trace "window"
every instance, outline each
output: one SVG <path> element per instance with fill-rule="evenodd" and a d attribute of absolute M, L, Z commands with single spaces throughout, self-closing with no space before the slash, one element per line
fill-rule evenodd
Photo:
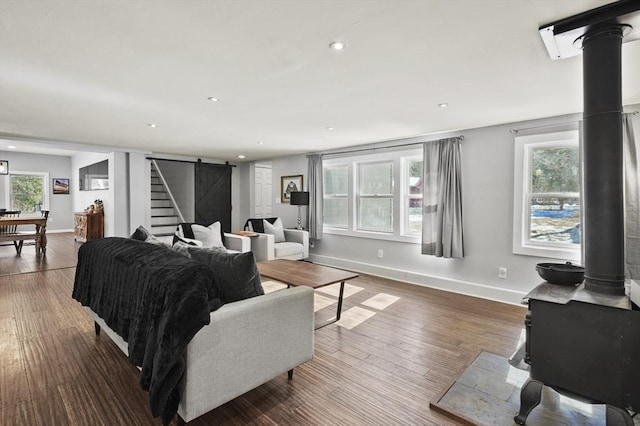
<path fill-rule="evenodd" d="M 23 214 L 38 213 L 42 210 L 47 210 L 49 202 L 48 197 L 48 173 L 30 172 L 12 172 L 7 180 L 8 188 L 6 192 L 9 199 L 5 201 L 10 210 L 20 210 Z"/>
<path fill-rule="evenodd" d="M 346 164 L 330 167 L 324 167 L 323 174 L 324 199 L 323 202 L 323 218 L 324 224 L 330 226 L 338 228 L 347 228 L 349 223 L 348 216 L 349 207 L 348 200 L 349 174 L 349 168 Z"/>
<path fill-rule="evenodd" d="M 516 137 L 515 183 L 514 188 L 514 253 L 576 260 L 580 260 L 580 177 L 578 135 L 577 130 L 550 134 Z"/>
<path fill-rule="evenodd" d="M 393 232 L 393 162 L 381 162 L 379 163 L 357 163 L 358 173 L 357 189 L 358 195 L 358 230 L 373 231 Z"/>
<path fill-rule="evenodd" d="M 419 243 L 422 215 L 422 151 L 416 149 L 408 151 L 390 151 L 383 154 L 375 153 L 354 157 L 330 159 L 323 162 L 324 188 L 324 233 L 336 234 Z"/>
<path fill-rule="evenodd" d="M 405 168 L 406 172 L 405 189 L 405 200 L 404 204 L 406 213 L 404 220 L 406 227 L 405 234 L 421 236 L 422 226 L 423 190 L 423 161 L 415 159 L 407 159 L 408 164 Z"/>

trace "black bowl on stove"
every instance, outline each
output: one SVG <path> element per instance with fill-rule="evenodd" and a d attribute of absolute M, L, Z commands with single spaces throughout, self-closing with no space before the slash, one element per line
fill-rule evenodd
<path fill-rule="evenodd" d="M 584 267 L 571 264 L 571 262 L 567 262 L 565 263 L 538 263 L 536 266 L 536 270 L 540 276 L 546 281 L 553 284 L 570 286 L 582 283 L 584 279 Z"/>

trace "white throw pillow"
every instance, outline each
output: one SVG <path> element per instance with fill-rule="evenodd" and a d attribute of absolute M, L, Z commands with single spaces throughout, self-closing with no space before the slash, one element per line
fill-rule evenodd
<path fill-rule="evenodd" d="M 207 227 L 201 225 L 193 224 L 191 226 L 195 238 L 194 239 L 202 243 L 202 247 L 209 248 L 224 248 L 221 236 L 221 226 L 220 222 L 215 222 Z M 182 227 L 178 227 L 177 235 L 184 239 Z"/>
<path fill-rule="evenodd" d="M 274 235 L 276 243 L 281 242 L 286 242 L 284 234 L 283 225 L 281 219 L 277 218 L 273 225 L 268 221 L 263 219 L 263 225 L 265 233 Z"/>

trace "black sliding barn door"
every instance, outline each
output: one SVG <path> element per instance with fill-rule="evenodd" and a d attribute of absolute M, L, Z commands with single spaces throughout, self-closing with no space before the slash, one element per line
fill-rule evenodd
<path fill-rule="evenodd" d="M 200 163 L 195 163 L 195 222 L 202 225 L 207 226 L 214 222 L 219 221 L 221 224 L 223 232 L 231 232 L 231 174 L 232 170 L 232 166 Z"/>

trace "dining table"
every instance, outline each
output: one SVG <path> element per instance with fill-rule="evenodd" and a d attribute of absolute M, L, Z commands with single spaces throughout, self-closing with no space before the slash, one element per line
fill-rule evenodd
<path fill-rule="evenodd" d="M 0 241 L 14 241 L 35 240 L 36 251 L 36 255 L 46 255 L 47 240 L 46 233 L 47 218 L 38 216 L 30 217 L 27 216 L 15 217 L 0 216 Z M 20 232 L 16 230 L 16 232 L 2 232 L 2 230 L 8 230 L 11 225 L 33 225 L 35 229 L 33 232 L 25 231 Z"/>

